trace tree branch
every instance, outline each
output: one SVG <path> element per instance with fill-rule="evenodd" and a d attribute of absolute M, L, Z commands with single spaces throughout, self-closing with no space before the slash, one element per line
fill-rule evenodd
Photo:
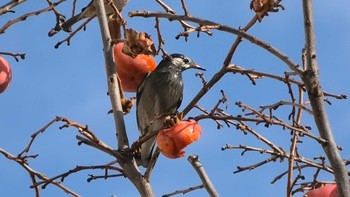
<path fill-rule="evenodd" d="M 211 182 L 209 177 L 208 176 L 199 160 L 197 155 L 190 155 L 188 158 L 188 160 L 194 168 L 202 181 L 203 184 L 205 189 L 207 190 L 208 194 L 212 197 L 218 197 L 220 196 Z"/>
<path fill-rule="evenodd" d="M 10 27 L 12 25 L 18 22 L 26 20 L 29 17 L 38 15 L 51 10 L 56 6 L 65 1 L 66 0 L 59 0 L 59 1 L 50 5 L 46 8 L 32 12 L 25 14 L 15 19 L 9 21 L 4 25 L 0 28 L 0 34 L 4 33 L 6 29 Z"/>
<path fill-rule="evenodd" d="M 26 1 L 27 0 L 13 0 L 9 2 L 3 6 L 0 7 L 0 16 L 7 13 L 7 12 L 11 12 L 11 9 L 16 6 L 17 6 Z"/>
<path fill-rule="evenodd" d="M 18 53 L 4 52 L 0 52 L 0 55 L 7 55 L 11 56 L 18 62 L 19 61 L 18 57 L 20 57 L 23 61 L 25 58 L 25 53 Z"/>
<path fill-rule="evenodd" d="M 105 8 L 103 0 L 96 0 L 94 1 L 101 32 L 101 36 L 104 48 L 104 53 L 106 64 L 107 77 L 108 87 L 108 91 L 112 106 L 116 130 L 116 134 L 118 142 L 118 148 L 124 155 L 124 159 L 118 162 L 124 170 L 126 175 L 135 186 L 138 190 L 142 196 L 149 197 L 154 196 L 150 183 L 142 176 L 137 167 L 132 154 L 129 148 L 129 144 L 125 126 L 122 107 L 121 102 L 121 97 L 119 89 L 119 82 L 115 65 L 113 57 L 113 50 L 112 41 L 109 30 L 108 25 Z"/>
<path fill-rule="evenodd" d="M 35 189 L 36 196 L 37 195 L 39 194 L 39 189 L 37 185 L 36 186 L 37 182 L 35 178 L 36 177 L 44 181 L 49 182 L 54 185 L 61 189 L 68 194 L 69 194 L 76 197 L 80 197 L 81 196 L 63 185 L 62 183 L 54 181 L 49 181 L 50 179 L 46 176 L 34 170 L 27 164 L 26 159 L 28 157 L 21 157 L 17 156 L 17 157 L 14 156 L 8 152 L 0 148 L 0 153 L 10 160 L 14 161 L 17 163 L 27 171 L 31 178 L 33 185 L 32 187 Z"/>
<path fill-rule="evenodd" d="M 299 67 L 299 65 L 295 63 L 287 56 L 269 44 L 260 40 L 253 36 L 249 34 L 247 34 L 245 29 L 240 30 L 224 25 L 208 20 L 200 19 L 200 18 L 182 15 L 176 15 L 167 13 L 159 12 L 137 11 L 133 12 L 129 12 L 129 17 L 133 17 L 137 16 L 146 18 L 151 17 L 166 18 L 170 20 L 177 20 L 188 21 L 196 23 L 200 25 L 216 27 L 215 29 L 226 32 L 234 34 L 251 42 L 252 43 L 261 47 L 268 51 L 277 57 L 281 60 L 287 65 L 288 65 L 290 69 L 297 73 L 300 77 L 302 75 L 302 71 Z"/>
<path fill-rule="evenodd" d="M 326 112 L 324 104 L 324 96 L 320 86 L 318 71 L 319 70 L 316 57 L 315 37 L 314 28 L 314 21 L 312 13 L 312 0 L 303 0 L 304 25 L 305 35 L 306 62 L 307 70 L 303 74 L 303 79 L 305 83 L 307 91 L 314 115 L 314 119 L 321 137 L 329 142 L 326 144 L 324 144 L 323 148 L 327 156 L 334 171 L 335 178 L 337 183 L 337 187 L 339 194 L 343 197 L 350 196 L 350 189 L 349 178 L 347 173 L 345 164 L 342 159 L 337 148 Z"/>
<path fill-rule="evenodd" d="M 191 192 L 195 190 L 203 188 L 205 186 L 202 184 L 197 186 L 196 186 L 181 190 L 177 190 L 173 192 L 168 194 L 162 195 L 162 197 L 168 197 L 173 196 L 179 194 L 183 194 L 183 195 L 189 192 Z"/>

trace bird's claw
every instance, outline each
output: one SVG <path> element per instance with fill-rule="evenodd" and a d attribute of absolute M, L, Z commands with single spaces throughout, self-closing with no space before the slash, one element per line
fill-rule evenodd
<path fill-rule="evenodd" d="M 131 145 L 131 149 L 133 154 L 136 158 L 140 158 L 141 154 L 141 144 L 139 140 L 137 140 Z"/>
<path fill-rule="evenodd" d="M 169 128 L 173 126 L 178 123 L 178 122 L 182 120 L 183 116 L 183 113 L 178 113 L 174 115 L 170 115 L 165 118 L 163 125 L 164 128 Z"/>

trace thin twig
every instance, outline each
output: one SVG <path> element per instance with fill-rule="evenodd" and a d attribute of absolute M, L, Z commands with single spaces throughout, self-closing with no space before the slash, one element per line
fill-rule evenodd
<path fill-rule="evenodd" d="M 271 155 L 272 157 L 269 158 L 263 161 L 256 164 L 244 167 L 239 167 L 237 171 L 234 172 L 239 172 L 247 170 L 255 169 L 257 167 L 270 162 L 270 161 L 274 161 L 278 158 L 282 159 L 285 158 L 291 158 L 291 155 L 285 152 L 280 153 L 275 151 L 261 148 L 257 148 L 243 145 L 235 146 L 229 145 L 227 144 L 226 146 L 222 147 L 222 150 L 233 149 L 241 149 L 244 151 L 240 154 L 242 155 L 247 152 L 249 151 L 258 152 L 259 154 L 264 153 Z M 295 161 L 307 164 L 310 168 L 311 167 L 319 168 L 325 171 L 330 173 L 334 173 L 334 171 L 331 167 L 326 165 L 323 163 L 318 163 L 308 159 L 302 157 L 296 156 L 294 158 Z M 284 174 L 285 174 L 289 173 L 288 172 L 287 170 Z"/>
<path fill-rule="evenodd" d="M 168 13 L 175 14 L 177 13 L 173 10 L 167 5 L 162 1 L 160 0 L 156 0 L 157 3 L 162 7 L 163 7 L 163 9 Z"/>
<path fill-rule="evenodd" d="M 31 178 L 34 190 L 35 190 L 36 194 L 38 194 L 38 187 L 33 185 L 37 183 L 35 178 L 33 177 L 36 177 L 44 181 L 48 181 L 49 179 L 47 176 L 34 170 L 30 167 L 29 166 L 23 158 L 14 156 L 8 152 L 0 148 L 0 153 L 4 155 L 7 158 L 17 163 L 23 168 L 27 171 Z M 56 186 L 61 189 L 68 194 L 69 194 L 76 197 L 80 197 L 80 195 L 71 190 L 60 183 L 61 182 L 52 181 L 51 184 Z"/>
<path fill-rule="evenodd" d="M 189 12 L 185 3 L 184 0 L 181 0 L 182 7 L 184 11 L 185 16 L 189 16 Z"/>
<path fill-rule="evenodd" d="M 34 141 L 38 135 L 42 133 L 49 127 L 54 123 L 58 121 L 61 121 L 62 119 L 63 118 L 57 116 L 46 125 L 36 132 L 31 135 L 31 139 L 30 141 L 26 147 L 22 152 L 18 154 L 18 157 L 22 157 L 23 154 L 28 152 L 30 149 Z"/>
<path fill-rule="evenodd" d="M 12 25 L 18 22 L 23 21 L 30 17 L 39 15 L 40 14 L 47 12 L 51 10 L 56 6 L 60 4 L 66 0 L 59 0 L 58 2 L 54 3 L 43 9 L 28 13 L 25 14 L 21 16 L 16 18 L 16 19 L 11 20 L 4 24 L 0 29 L 0 34 L 4 33 L 6 29 L 7 29 Z"/>
<path fill-rule="evenodd" d="M 262 112 L 266 109 L 271 109 L 275 110 L 279 107 L 285 105 L 289 105 L 295 107 L 297 107 L 301 109 L 306 111 L 307 112 L 311 115 L 313 115 L 313 114 L 312 110 L 309 109 L 302 104 L 294 103 L 296 102 L 285 101 L 281 100 L 283 101 L 280 101 L 274 104 L 270 105 L 264 105 L 259 107 L 261 108 L 260 112 Z"/>
<path fill-rule="evenodd" d="M 85 170 L 92 170 L 96 169 L 109 170 L 117 171 L 121 173 L 123 176 L 123 170 L 117 167 L 108 165 L 96 165 L 92 166 L 77 166 L 74 168 L 65 172 L 55 176 L 47 180 L 39 182 L 36 183 L 36 185 L 32 185 L 32 187 L 36 187 L 37 186 L 42 185 L 42 188 L 44 188 L 49 184 L 56 180 L 56 179 L 60 179 L 60 182 L 63 182 L 65 178 L 71 175 L 71 174 L 79 172 Z"/>
<path fill-rule="evenodd" d="M 183 194 L 183 195 L 189 192 L 191 192 L 195 190 L 203 188 L 205 186 L 202 184 L 197 186 L 196 186 L 181 190 L 177 190 L 173 192 L 168 194 L 162 195 L 162 197 L 168 197 L 173 196 L 179 194 Z"/>
<path fill-rule="evenodd" d="M 287 65 L 288 65 L 290 69 L 297 73 L 300 76 L 302 76 L 302 71 L 299 67 L 299 65 L 295 63 L 287 56 L 269 44 L 249 34 L 244 29 L 240 30 L 224 25 L 219 24 L 215 22 L 207 20 L 205 20 L 195 17 L 171 14 L 160 12 L 137 11 L 134 12 L 130 12 L 129 15 L 131 17 L 153 17 L 166 18 L 171 20 L 188 21 L 196 23 L 202 25 L 207 25 L 216 26 L 218 30 L 234 34 L 251 42 L 252 43 L 261 47 L 268 51 L 277 57 L 281 60 Z"/>
<path fill-rule="evenodd" d="M 155 165 L 158 158 L 160 154 L 160 149 L 157 147 L 153 154 L 148 166 L 144 174 L 144 178 L 148 181 L 150 181 L 150 177 Z"/>
<path fill-rule="evenodd" d="M 19 5 L 27 0 L 13 0 L 9 2 L 3 6 L 0 7 L 0 16 L 9 12 L 15 12 L 10 10 L 12 9 L 12 8 Z"/>
<path fill-rule="evenodd" d="M 70 45 L 70 41 L 73 36 L 82 29 L 85 28 L 88 23 L 93 19 L 94 19 L 95 16 L 91 16 L 93 17 L 90 17 L 79 26 L 79 27 L 69 34 L 69 36 L 57 43 L 57 44 L 53 47 L 57 49 L 61 44 L 67 42 L 68 47 Z M 49 32 L 49 36 L 51 36 L 55 34 L 56 32 L 57 34 L 56 30 L 53 29 Z"/>
<path fill-rule="evenodd" d="M 166 53 L 163 48 L 163 46 L 165 43 L 161 34 L 160 25 L 159 17 L 158 19 L 156 16 L 155 21 L 155 27 L 157 31 L 158 45 L 156 53 L 158 55 L 160 51 L 162 51 L 164 56 Z"/>
<path fill-rule="evenodd" d="M 25 53 L 16 53 L 4 52 L 0 52 L 1 55 L 6 55 L 11 56 L 18 62 L 19 61 L 18 57 L 20 57 L 23 61 L 25 58 Z"/>

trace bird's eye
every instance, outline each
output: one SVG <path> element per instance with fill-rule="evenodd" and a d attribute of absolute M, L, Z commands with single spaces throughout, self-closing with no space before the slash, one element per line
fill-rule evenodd
<path fill-rule="evenodd" d="M 189 63 L 189 59 L 184 59 L 184 63 L 187 64 Z"/>

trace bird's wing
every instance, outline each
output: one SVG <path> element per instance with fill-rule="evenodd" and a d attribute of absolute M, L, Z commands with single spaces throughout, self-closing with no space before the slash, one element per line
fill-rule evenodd
<path fill-rule="evenodd" d="M 145 85 L 146 81 L 148 77 L 151 73 L 152 72 L 148 72 L 143 79 L 140 84 L 137 91 L 136 97 L 137 101 L 136 99 L 136 103 L 137 105 L 139 101 Z"/>
<path fill-rule="evenodd" d="M 170 73 L 158 72 L 154 72 L 144 79 L 137 92 L 137 116 L 139 129 L 142 133 L 147 126 L 150 122 L 155 120 L 156 116 L 169 114 L 170 113 L 176 113 L 177 110 L 181 103 L 183 95 L 183 85 L 176 80 L 173 80 L 173 73 L 169 74 Z M 179 81 L 182 81 L 181 75 L 179 75 Z"/>

